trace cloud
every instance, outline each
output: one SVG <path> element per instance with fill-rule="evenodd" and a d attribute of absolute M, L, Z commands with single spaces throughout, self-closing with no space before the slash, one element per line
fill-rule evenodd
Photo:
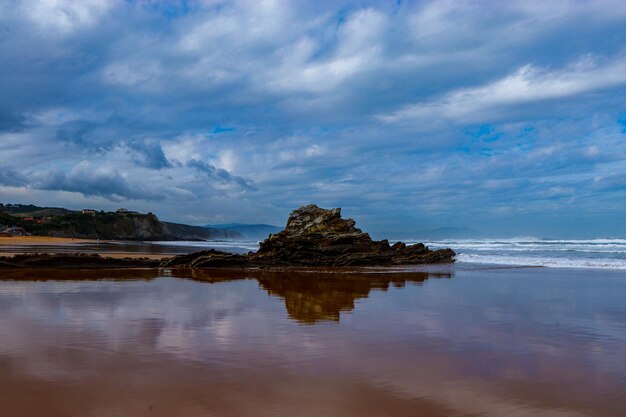
<path fill-rule="evenodd" d="M 87 162 L 82 162 L 77 165 L 68 173 L 59 168 L 51 169 L 48 173 L 33 184 L 34 188 L 45 190 L 55 190 L 62 191 L 77 192 L 87 196 L 96 196 L 110 198 L 116 201 L 131 199 L 140 199 L 153 200 L 163 198 L 158 194 L 149 192 L 136 185 L 131 185 L 126 178 L 116 170 L 111 168 L 94 166 Z"/>
<path fill-rule="evenodd" d="M 13 169 L 0 168 L 0 184 L 7 186 L 18 187 L 26 185 L 28 182 L 26 178 L 19 172 Z"/>
<path fill-rule="evenodd" d="M 250 190 L 256 190 L 254 184 L 250 181 L 238 176 L 234 176 L 224 169 L 218 168 L 208 163 L 196 159 L 192 159 L 187 162 L 187 167 L 193 168 L 207 177 L 211 180 L 216 181 L 221 184 L 235 184 L 243 188 Z"/>
<path fill-rule="evenodd" d="M 618 218 L 625 208 L 615 190 L 626 169 L 626 144 L 623 129 L 626 75 L 626 4 L 616 0 L 606 3 L 565 1 L 481 2 L 435 1 L 404 2 L 352 1 L 289 3 L 270 1 L 118 1 L 15 0 L 0 3 L 0 175 L 4 195 L 64 204 L 107 208 L 123 198 L 131 208 L 155 212 L 165 219 L 198 223 L 253 221 L 281 224 L 292 207 L 313 201 L 330 206 L 342 206 L 368 230 L 397 231 L 428 229 L 450 223 L 488 229 L 507 222 L 524 231 L 529 224 L 552 228 L 547 211 L 597 224 L 595 212 L 603 209 L 606 218 Z"/>
<path fill-rule="evenodd" d="M 14 114 L 14 113 L 6 109 L 0 108 L 0 132 L 4 130 L 17 130 L 21 128 L 25 119 L 22 116 Z"/>
<path fill-rule="evenodd" d="M 126 144 L 126 148 L 133 154 L 133 159 L 139 164 L 145 167 L 153 169 L 159 169 L 171 167 L 171 164 L 166 157 L 159 141 L 155 139 L 143 139 L 141 140 L 135 140 Z"/>
<path fill-rule="evenodd" d="M 109 11 L 114 5 L 116 1 L 104 0 L 84 0 L 79 2 L 68 0 L 32 0 L 34 1 L 21 3 L 20 11 L 25 15 L 28 20 L 53 34 L 67 34 L 84 27 L 93 25 Z"/>
<path fill-rule="evenodd" d="M 550 71 L 529 65 L 524 66 L 505 78 L 490 83 L 484 86 L 457 90 L 433 101 L 409 105 L 399 110 L 378 116 L 382 121 L 390 123 L 407 121 L 422 122 L 436 118 L 440 118 L 463 122 L 472 122 L 495 119 L 501 119 L 511 113 L 502 109 L 533 102 L 561 99 L 610 88 L 626 85 L 626 58 L 620 56 L 602 64 L 592 57 L 586 56 L 581 60 L 558 71 Z"/>

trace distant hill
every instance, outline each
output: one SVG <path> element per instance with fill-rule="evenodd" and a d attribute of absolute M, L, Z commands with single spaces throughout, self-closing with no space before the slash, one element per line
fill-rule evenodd
<path fill-rule="evenodd" d="M 21 217 L 35 217 L 56 216 L 66 214 L 72 212 L 69 210 L 64 208 L 48 207 L 41 207 L 33 205 L 13 204 L 0 204 L 0 212 L 3 212 L 7 214 L 10 214 Z"/>
<path fill-rule="evenodd" d="M 160 222 L 165 225 L 165 229 L 166 233 L 177 238 L 173 240 L 202 240 L 225 239 L 232 239 L 241 238 L 242 236 L 234 230 L 230 230 L 218 228 L 209 228 L 198 226 L 193 226 L 182 224 L 167 222 Z"/>
<path fill-rule="evenodd" d="M 251 224 L 231 223 L 229 224 L 217 224 L 204 226 L 208 229 L 216 228 L 238 233 L 244 238 L 249 239 L 263 239 L 267 238 L 269 234 L 273 234 L 278 232 L 283 229 L 276 226 L 265 224 Z"/>
<path fill-rule="evenodd" d="M 81 238 L 113 240 L 190 240 L 233 239 L 243 237 L 235 231 L 216 228 L 207 228 L 160 221 L 157 216 L 151 213 L 146 214 L 134 212 L 93 212 L 89 214 L 60 208 L 51 208 L 28 205 L 10 204 L 4 205 L 0 203 L 0 224 L 7 226 L 20 226 L 30 234 L 42 236 Z"/>

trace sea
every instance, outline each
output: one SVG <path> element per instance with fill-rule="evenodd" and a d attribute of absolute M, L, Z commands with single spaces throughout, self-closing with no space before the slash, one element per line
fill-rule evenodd
<path fill-rule="evenodd" d="M 425 241 L 421 240 L 403 240 L 409 244 L 424 242 L 430 249 L 451 248 L 457 252 L 457 263 L 468 264 L 502 265 L 511 266 L 535 266 L 561 268 L 626 269 L 626 239 L 616 238 L 581 239 L 547 239 L 531 237 L 519 237 L 506 239 L 449 239 Z M 191 242 L 157 242 L 153 244 L 181 249 L 207 249 L 211 248 L 236 253 L 244 253 L 258 250 L 258 242 L 253 240 L 231 240 L 227 241 Z M 391 243 L 398 240 L 389 239 Z"/>
<path fill-rule="evenodd" d="M 423 242 L 432 249 L 447 247 L 453 248 L 458 254 L 456 258 L 458 263 L 473 263 L 495 265 L 522 266 L 536 266 L 562 268 L 626 269 L 626 239 L 611 238 L 589 239 L 543 239 L 531 237 L 522 237 L 509 239 L 464 239 Z"/>

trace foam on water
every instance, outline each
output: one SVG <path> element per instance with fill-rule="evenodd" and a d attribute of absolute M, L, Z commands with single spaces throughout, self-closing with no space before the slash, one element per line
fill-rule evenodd
<path fill-rule="evenodd" d="M 491 255 L 487 255 L 467 254 L 459 253 L 456 258 L 458 262 L 520 266 L 537 266 L 550 267 L 573 268 L 617 269 L 626 269 L 626 261 L 620 261 L 608 259 L 582 259 L 538 257 L 518 257 Z"/>
<path fill-rule="evenodd" d="M 614 238 L 605 238 L 584 240 L 580 239 L 541 239 L 530 237 L 522 237 L 509 239 L 472 239 L 444 240 L 423 242 L 432 249 L 449 247 L 457 251 L 457 262 L 505 265 L 536 266 L 571 268 L 622 269 L 626 269 L 626 239 Z"/>
<path fill-rule="evenodd" d="M 231 249 L 238 252 L 245 251 L 256 251 L 259 247 L 259 241 L 243 240 L 215 240 L 213 241 L 159 241 L 149 242 L 154 244 L 168 246 L 193 247 L 201 249 L 217 249 L 226 250 Z"/>

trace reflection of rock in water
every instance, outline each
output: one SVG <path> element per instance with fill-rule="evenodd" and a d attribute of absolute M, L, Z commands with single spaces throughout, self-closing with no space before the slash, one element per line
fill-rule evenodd
<path fill-rule="evenodd" d="M 371 289 L 387 290 L 389 286 L 402 287 L 408 282 L 420 283 L 431 277 L 443 277 L 450 278 L 451 274 L 431 274 L 424 272 L 380 274 L 374 273 L 299 273 L 287 272 L 289 273 L 271 274 L 267 273 L 262 276 L 256 277 L 261 287 L 267 290 L 269 294 L 284 298 L 286 307 L 289 317 L 304 323 L 313 323 L 323 320 L 339 321 L 341 311 L 350 311 L 354 309 L 356 299 L 367 298 Z"/>
<path fill-rule="evenodd" d="M 451 278 L 453 273 L 411 272 L 407 271 L 383 272 L 379 271 L 337 268 L 331 269 L 279 270 L 243 269 L 181 269 L 173 270 L 172 275 L 181 278 L 186 278 L 211 283 L 245 279 L 256 279 L 261 287 L 271 295 L 283 298 L 289 317 L 303 323 L 313 323 L 326 320 L 339 321 L 341 312 L 354 310 L 356 299 L 367 298 L 372 289 L 387 290 L 390 285 L 399 288 L 406 286 L 406 282 L 420 284 L 430 278 Z"/>
<path fill-rule="evenodd" d="M 392 285 L 399 288 L 405 286 L 407 282 L 420 284 L 430 278 L 451 278 L 453 273 L 407 272 L 391 272 L 338 268 L 292 270 L 232 269 L 164 269 L 101 269 L 75 270 L 53 269 L 26 269 L 4 270 L 0 280 L 21 280 L 26 281 L 63 280 L 118 280 L 122 281 L 147 280 L 158 278 L 170 278 L 189 279 L 213 284 L 223 282 L 247 279 L 257 279 L 259 286 L 271 295 L 284 299 L 287 312 L 289 317 L 303 323 L 313 323 L 326 320 L 339 321 L 341 312 L 354 310 L 356 300 L 367 297 L 372 289 L 386 290 Z"/>

